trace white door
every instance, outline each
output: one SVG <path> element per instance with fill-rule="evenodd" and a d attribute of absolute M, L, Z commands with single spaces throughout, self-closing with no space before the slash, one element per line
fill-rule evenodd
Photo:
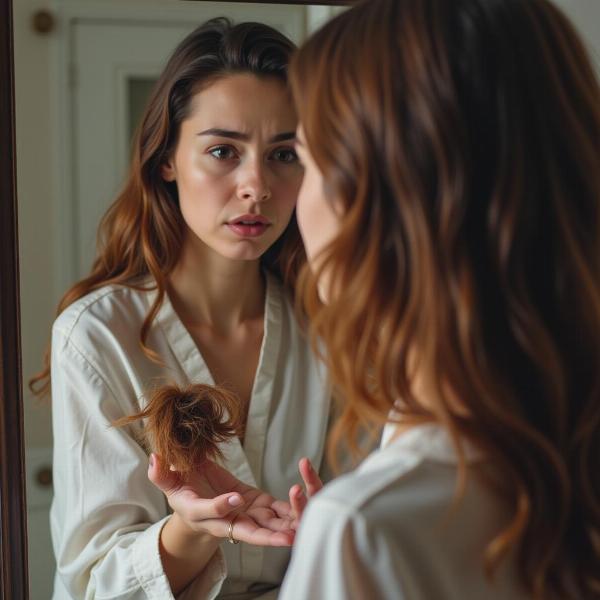
<path fill-rule="evenodd" d="M 80 19 L 73 22 L 71 42 L 72 62 L 72 165 L 71 170 L 73 246 L 69 255 L 77 258 L 72 267 L 71 277 L 78 279 L 89 272 L 94 254 L 98 222 L 122 185 L 129 160 L 131 133 L 136 125 L 148 93 L 174 47 L 198 24 L 211 17 L 221 15 L 231 16 L 235 21 L 258 20 L 274 26 L 296 41 L 302 40 L 306 21 L 305 8 L 285 6 L 262 6 L 198 3 L 197 17 L 193 20 L 157 22 L 139 20 L 99 19 Z"/>

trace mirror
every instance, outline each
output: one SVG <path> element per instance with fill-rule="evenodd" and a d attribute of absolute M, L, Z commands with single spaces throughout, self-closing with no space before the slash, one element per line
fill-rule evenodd
<path fill-rule="evenodd" d="M 23 384 L 38 368 L 48 337 L 57 300 L 66 287 L 89 268 L 96 222 L 118 187 L 128 160 L 130 137 L 145 98 L 168 53 L 184 35 L 201 22 L 221 14 L 235 19 L 263 21 L 285 31 L 296 43 L 346 4 L 347 0 L 308 0 L 219 2 L 159 0 L 91 1 L 58 0 L 44 9 L 34 0 L 7 1 L 0 7 L 0 153 L 0 230 L 1 332 L 0 409 L 1 468 L 0 505 L 2 511 L 0 549 L 2 599 L 49 598 L 54 568 L 48 530 L 48 508 L 52 490 L 50 404 L 35 400 Z M 79 195 L 87 197 L 84 207 L 73 200 Z M 17 231 L 17 189 L 19 194 L 19 227 Z M 104 80 L 88 75 L 103 72 Z M 117 123 L 110 132 L 107 123 Z M 27 528 L 29 532 L 29 564 L 28 559 Z"/>
<path fill-rule="evenodd" d="M 276 26 L 298 42 L 351 0 L 234 2 L 159 0 L 55 0 L 41 10 L 39 0 L 7 1 L 0 3 L 0 319 L 0 516 L 1 597 L 8 600 L 49 598 L 53 567 L 47 516 L 51 493 L 51 437 L 49 404 L 33 399 L 23 384 L 39 368 L 58 299 L 69 284 L 84 274 L 90 266 L 97 221 L 117 189 L 127 164 L 129 143 L 141 107 L 164 58 L 178 41 L 197 24 L 213 16 L 225 15 L 237 20 L 258 20 Z M 556 0 L 581 29 L 600 65 L 600 3 L 595 0 Z M 29 563 L 27 543 L 27 522 L 29 526 Z M 17 236 L 17 189 L 19 226 Z"/>

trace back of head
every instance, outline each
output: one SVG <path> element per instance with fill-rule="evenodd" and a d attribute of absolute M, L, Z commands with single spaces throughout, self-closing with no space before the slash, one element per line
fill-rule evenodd
<path fill-rule="evenodd" d="M 308 146 L 326 181 L 327 191 L 345 210 L 339 235 L 325 251 L 321 269 L 327 271 L 336 294 L 325 307 L 318 302 L 315 278 L 304 283 L 305 303 L 315 325 L 315 333 L 326 342 L 332 374 L 347 402 L 337 433 L 353 432 L 360 420 L 385 419 L 394 401 L 402 397 L 405 419 L 442 421 L 458 439 L 467 438 L 485 451 L 500 470 L 515 517 L 488 547 L 487 563 L 493 565 L 515 548 L 524 586 L 537 598 L 570 597 L 597 597 L 600 593 L 600 478 L 595 465 L 600 448 L 600 86 L 582 43 L 562 12 L 546 0 L 364 0 L 326 25 L 301 48 L 291 67 L 292 86 Z M 416 398 L 410 376 L 416 370 L 433 382 L 434 398 L 426 407 Z"/>

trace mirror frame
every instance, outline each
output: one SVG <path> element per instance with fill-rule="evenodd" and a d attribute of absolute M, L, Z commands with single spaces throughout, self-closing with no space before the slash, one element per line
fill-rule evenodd
<path fill-rule="evenodd" d="M 24 452 L 23 441 L 23 417 L 20 336 L 19 281 L 17 222 L 16 165 L 12 0 L 3 0 L 0 4 L 0 287 L 0 511 L 0 596 L 3 600 L 28 598 L 28 580 Z"/>
<path fill-rule="evenodd" d="M 26 505 L 24 435 L 20 325 L 18 228 L 15 117 L 15 107 L 13 21 L 13 0 L 0 0 L 0 514 L 0 600 L 28 600 L 27 512 Z M 235 0 L 250 3 L 305 5 L 310 4 L 336 6 L 351 4 L 351 0 Z"/>

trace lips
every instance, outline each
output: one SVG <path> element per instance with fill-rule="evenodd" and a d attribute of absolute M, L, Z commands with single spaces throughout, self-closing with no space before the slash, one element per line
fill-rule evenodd
<path fill-rule="evenodd" d="M 270 223 L 269 219 L 268 219 L 262 215 L 254 215 L 246 214 L 229 221 L 229 224 L 254 225 L 269 225 Z"/>
<path fill-rule="evenodd" d="M 272 223 L 267 218 L 261 215 L 251 215 L 247 214 L 235 218 L 227 223 L 228 228 L 236 235 L 243 238 L 252 238 L 261 237 Z"/>

